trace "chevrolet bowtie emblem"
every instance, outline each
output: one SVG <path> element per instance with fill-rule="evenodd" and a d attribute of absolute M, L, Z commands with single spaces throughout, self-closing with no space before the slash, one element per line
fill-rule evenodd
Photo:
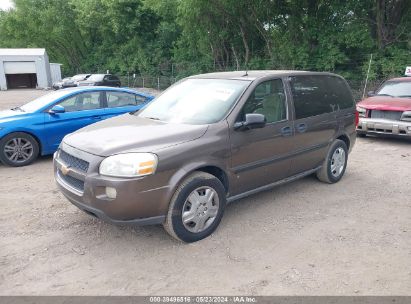
<path fill-rule="evenodd" d="M 61 171 L 63 174 L 63 175 L 67 175 L 69 173 L 70 169 L 70 167 L 63 165 L 62 164 Z"/>

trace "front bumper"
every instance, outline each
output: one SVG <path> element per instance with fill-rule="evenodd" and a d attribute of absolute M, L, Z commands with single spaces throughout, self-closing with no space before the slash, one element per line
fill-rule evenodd
<path fill-rule="evenodd" d="M 159 224 L 164 222 L 168 209 L 170 188 L 167 184 L 160 186 L 156 184 L 164 179 L 160 178 L 153 179 L 154 175 L 140 178 L 127 179 L 102 176 L 98 174 L 98 166 L 103 158 L 82 152 L 76 155 L 76 149 L 65 146 L 65 151 L 79 158 L 86 160 L 90 165 L 86 173 L 74 168 L 67 169 L 67 164 L 57 156 L 54 160 L 54 172 L 56 181 L 59 189 L 66 198 L 73 204 L 87 213 L 107 222 L 123 225 L 140 225 Z M 107 196 L 105 191 L 106 187 L 111 187 L 116 189 L 118 195 L 114 199 Z M 79 182 L 74 184 L 72 180 Z"/>
<path fill-rule="evenodd" d="M 360 118 L 357 128 L 357 133 L 364 134 L 374 134 L 389 135 L 398 136 L 411 137 L 411 122 L 403 121 L 390 120 L 386 119 L 366 118 Z"/>

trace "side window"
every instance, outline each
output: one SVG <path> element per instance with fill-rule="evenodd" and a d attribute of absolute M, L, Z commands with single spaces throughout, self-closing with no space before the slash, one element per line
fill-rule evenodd
<path fill-rule="evenodd" d="M 128 93 L 122 92 L 114 92 L 107 91 L 106 93 L 107 99 L 107 103 L 109 108 L 121 107 L 126 106 L 136 106 L 145 103 L 146 99 L 146 98 L 136 95 Z"/>
<path fill-rule="evenodd" d="M 344 109 L 354 107 L 355 102 L 352 93 L 351 89 L 346 82 L 342 79 L 338 77 L 329 77 L 328 79 L 328 83 L 329 87 L 332 91 L 333 98 L 335 99 L 340 109 Z"/>
<path fill-rule="evenodd" d="M 267 123 L 275 122 L 287 119 L 286 109 L 286 100 L 282 80 L 278 79 L 267 81 L 262 83 L 257 86 L 254 91 L 245 103 L 239 118 L 239 120 L 244 120 L 246 114 L 255 113 L 263 114 L 265 116 Z"/>
<path fill-rule="evenodd" d="M 307 76 L 297 76 L 291 77 L 291 88 L 296 115 L 296 119 L 299 119 L 337 111 L 341 109 L 348 108 L 353 106 L 353 98 L 349 89 L 343 80 L 337 77 L 324 75 L 323 76 L 309 75 Z"/>
<path fill-rule="evenodd" d="M 66 112 L 71 112 L 87 110 L 91 110 L 101 108 L 100 101 L 100 92 L 92 92 L 88 93 L 81 93 L 67 99 L 66 99 L 58 104 L 64 107 Z"/>

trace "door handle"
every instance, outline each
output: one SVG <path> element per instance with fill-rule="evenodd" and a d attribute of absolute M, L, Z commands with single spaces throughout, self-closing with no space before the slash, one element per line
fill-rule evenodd
<path fill-rule="evenodd" d="M 100 116 L 92 116 L 92 119 L 96 120 L 100 120 L 103 118 Z"/>
<path fill-rule="evenodd" d="M 297 128 L 298 132 L 302 133 L 306 131 L 307 129 L 307 125 L 305 123 L 301 123 L 297 125 Z"/>
<path fill-rule="evenodd" d="M 291 136 L 292 134 L 292 128 L 289 126 L 285 126 L 287 127 L 283 127 L 281 130 L 281 132 L 282 136 L 286 137 L 287 136 Z"/>

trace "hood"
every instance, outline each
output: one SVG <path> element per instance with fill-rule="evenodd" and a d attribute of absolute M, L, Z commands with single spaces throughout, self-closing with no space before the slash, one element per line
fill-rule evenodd
<path fill-rule="evenodd" d="M 199 138 L 206 132 L 208 125 L 198 125 L 176 124 L 166 123 L 136 116 L 129 114 L 125 114 L 120 116 L 102 121 L 88 126 L 68 135 L 64 139 L 64 143 L 83 151 L 100 156 L 107 156 L 120 153 L 136 151 L 147 152 L 152 152 L 170 146 L 179 144 Z"/>
<path fill-rule="evenodd" d="M 3 110 L 5 111 L 0 111 L 0 122 L 3 122 L 13 120 L 13 119 L 21 116 L 24 115 L 29 114 L 26 112 L 24 112 L 16 110 L 17 111 L 9 110 Z"/>
<path fill-rule="evenodd" d="M 384 96 L 375 96 L 364 99 L 356 105 L 371 110 L 376 110 L 397 111 L 406 111 L 411 110 L 411 98 L 404 98 Z"/>

